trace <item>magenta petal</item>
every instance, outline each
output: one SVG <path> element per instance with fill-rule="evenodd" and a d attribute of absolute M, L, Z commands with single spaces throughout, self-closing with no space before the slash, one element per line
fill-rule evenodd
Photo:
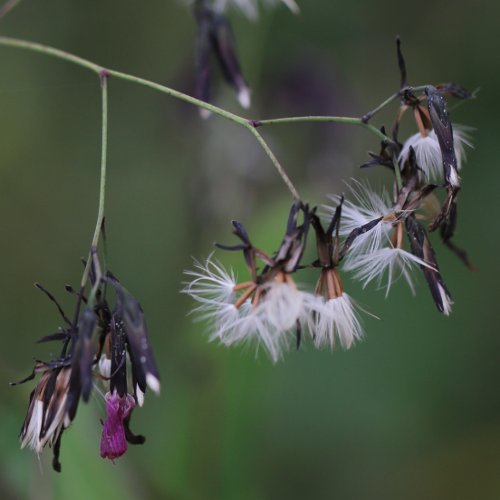
<path fill-rule="evenodd" d="M 127 393 L 125 397 L 121 397 L 116 393 L 110 394 L 109 392 L 106 396 L 106 410 L 107 416 L 103 424 L 102 438 L 101 439 L 100 454 L 102 458 L 107 458 L 112 460 L 121 456 L 127 451 L 127 444 L 123 422 L 125 418 L 127 418 L 131 411 L 135 406 L 135 401 L 133 397 Z"/>

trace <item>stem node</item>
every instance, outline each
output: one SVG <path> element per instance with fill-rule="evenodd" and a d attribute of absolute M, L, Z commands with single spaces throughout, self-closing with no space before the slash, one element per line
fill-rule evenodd
<path fill-rule="evenodd" d="M 103 68 L 103 69 L 99 71 L 99 76 L 101 87 L 101 89 L 105 86 L 108 78 L 109 78 L 110 74 L 109 70 L 105 68 Z"/>

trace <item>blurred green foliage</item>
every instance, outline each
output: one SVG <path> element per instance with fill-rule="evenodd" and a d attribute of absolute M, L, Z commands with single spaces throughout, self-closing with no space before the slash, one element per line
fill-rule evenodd
<path fill-rule="evenodd" d="M 207 343 L 203 327 L 186 316 L 192 304 L 177 292 L 192 258 L 209 254 L 213 240 L 231 242 L 230 219 L 244 221 L 260 246 L 272 250 L 278 245 L 291 199 L 268 161 L 248 133 L 215 117 L 202 122 L 191 107 L 130 83 L 110 80 L 109 182 L 107 215 L 110 268 L 143 303 L 162 376 L 162 397 L 148 396 L 145 406 L 134 414 L 133 429 L 148 436 L 145 446 L 134 447 L 114 464 L 99 459 L 99 442 L 103 403 L 99 396 L 83 407 L 62 442 L 62 475 L 51 472 L 49 450 L 40 457 L 19 448 L 17 437 L 33 384 L 10 388 L 7 382 L 23 378 L 31 369 L 33 359 L 50 357 L 52 346 L 36 345 L 34 340 L 57 329 L 59 319 L 53 306 L 31 286 L 35 279 L 57 294 L 69 309 L 72 298 L 64 295 L 63 284 L 77 284 L 82 271 L 79 259 L 87 253 L 96 215 L 100 138 L 100 101 L 97 77 L 70 64 L 16 49 L 1 48 L 0 97 L 2 116 L 0 123 L 1 314 L 2 319 L 0 497 L 49 499 L 146 498 L 241 500 L 282 499 L 500 499 L 500 395 L 498 390 L 500 339 L 498 333 L 499 231 L 498 106 L 499 70 L 498 3 L 482 1 L 400 3 L 395 0 L 338 3 L 330 0 L 303 0 L 301 17 L 294 17 L 284 8 L 262 14 L 258 24 L 231 15 L 244 69 L 254 93 L 250 117 L 263 118 L 311 113 L 361 115 L 394 91 L 398 84 L 394 38 L 401 35 L 411 83 L 418 84 L 455 81 L 469 88 L 482 87 L 478 99 L 453 110 L 454 120 L 477 128 L 463 176 L 457 241 L 467 248 L 479 271 L 471 273 L 437 244 L 440 265 L 456 302 L 451 318 L 439 316 L 421 278 L 415 299 L 401 282 L 386 301 L 380 292 L 349 283 L 347 290 L 381 321 L 365 316 L 366 340 L 348 352 L 317 352 L 306 346 L 274 367 L 262 354 L 256 359 L 252 349 L 227 349 Z M 194 24 L 188 10 L 175 1 L 24 0 L 1 24 L 1 33 L 56 46 L 99 63 L 193 93 Z M 325 203 L 327 194 L 343 191 L 342 179 L 363 175 L 375 184 L 388 183 L 386 172 L 356 170 L 378 143 L 366 131 L 343 126 L 303 124 L 278 127 L 262 131 L 300 189 L 313 204 Z M 239 113 L 233 94 L 219 80 L 214 84 L 215 102 Z M 373 124 L 391 123 L 394 107 L 376 118 Z M 218 255 L 222 260 L 241 266 L 236 255 Z"/>

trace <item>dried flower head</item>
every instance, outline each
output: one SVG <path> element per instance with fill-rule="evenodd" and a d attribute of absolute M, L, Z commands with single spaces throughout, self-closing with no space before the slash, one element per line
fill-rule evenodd
<path fill-rule="evenodd" d="M 142 405 L 147 387 L 156 392 L 160 389 L 159 376 L 149 344 L 143 311 L 139 303 L 119 282 L 111 273 L 101 277 L 97 259 L 94 255 L 91 277 L 92 290 L 88 299 L 81 289 L 76 295 L 75 321 L 69 320 L 53 296 L 41 286 L 37 285 L 55 302 L 66 324 L 59 332 L 42 338 L 41 342 L 54 341 L 63 342 L 60 357 L 46 362 L 38 361 L 31 375 L 19 383 L 26 382 L 41 373 L 39 381 L 31 394 L 28 410 L 20 435 L 21 447 L 28 446 L 39 454 L 48 443 L 54 450 L 53 467 L 60 472 L 59 452 L 62 433 L 75 418 L 80 399 L 87 403 L 95 383 L 102 383 L 106 391 L 106 417 L 104 421 L 101 445 L 101 457 L 115 459 L 126 451 L 127 443 L 140 444 L 144 442 L 144 437 L 135 435 L 130 431 L 129 424 L 132 411 L 136 405 Z M 108 288 L 114 291 L 114 309 L 110 308 L 105 294 Z M 75 293 L 71 287 L 67 287 L 68 291 Z"/>
<path fill-rule="evenodd" d="M 434 130 L 428 130 L 424 129 L 408 138 L 403 145 L 398 160 L 401 170 L 405 169 L 406 165 L 410 158 L 410 149 L 413 148 L 416 156 L 416 161 L 419 167 L 420 178 L 422 182 L 442 183 L 444 179 L 442 157 L 441 150 L 437 136 Z M 461 169 L 466 158 L 465 146 L 473 148 L 470 138 L 470 128 L 459 125 L 453 125 L 454 137 L 454 149 L 457 162 L 457 169 Z"/>
<path fill-rule="evenodd" d="M 343 284 L 337 269 L 341 258 L 341 250 L 339 237 L 344 199 L 341 197 L 326 231 L 323 227 L 320 220 L 314 213 L 311 217 L 311 222 L 316 234 L 316 243 L 318 258 L 312 265 L 321 269 L 319 277 L 314 294 L 305 294 L 307 327 L 313 338 L 316 347 L 327 345 L 333 349 L 336 345 L 337 339 L 343 348 L 349 349 L 356 340 L 360 340 L 363 336 L 361 324 L 352 299 L 344 290 Z"/>
<path fill-rule="evenodd" d="M 254 342 L 265 349 L 273 361 L 277 361 L 289 343 L 291 331 L 300 327 L 300 321 L 304 308 L 303 294 L 299 291 L 292 275 L 297 269 L 303 253 L 308 227 L 308 208 L 295 203 L 290 212 L 286 234 L 278 251 L 273 257 L 258 249 L 252 244 L 244 227 L 239 222 L 233 221 L 234 233 L 243 243 L 233 246 L 217 245 L 225 250 L 242 250 L 250 276 L 250 281 L 237 283 L 233 272 L 224 270 L 220 264 L 209 257 L 204 264 L 196 262 L 194 270 L 185 273 L 193 279 L 185 285 L 184 291 L 201 304 L 194 310 L 203 319 L 211 319 L 213 331 L 211 338 L 216 338 L 226 345 L 250 342 Z M 304 222 L 299 226 L 297 219 L 300 212 L 304 213 Z M 265 266 L 259 272 L 257 261 Z"/>
<path fill-rule="evenodd" d="M 390 200 L 389 194 L 384 190 L 380 194 L 373 191 L 369 185 L 354 181 L 350 190 L 354 201 L 346 201 L 343 213 L 343 221 L 339 233 L 346 238 L 348 247 L 343 268 L 348 271 L 354 271 L 354 277 L 362 282 L 365 287 L 369 282 L 376 281 L 379 287 L 385 288 L 387 296 L 392 285 L 398 278 L 403 277 L 414 293 L 414 287 L 411 269 L 420 266 L 430 266 L 425 261 L 409 252 L 403 248 L 404 230 L 404 220 L 411 211 L 404 206 L 398 206 Z M 326 207 L 330 212 L 334 209 Z M 333 197 L 334 201 L 339 198 Z"/>
<path fill-rule="evenodd" d="M 66 406 L 69 389 L 69 382 L 71 374 L 71 368 L 67 366 L 53 368 L 39 362 L 35 368 L 35 372 L 43 373 L 36 387 L 31 394 L 28 412 L 20 434 L 21 448 L 28 447 L 40 454 L 46 444 L 54 447 L 59 439 L 63 429 L 68 427 L 71 422 Z"/>
<path fill-rule="evenodd" d="M 249 281 L 238 283 L 233 272 L 224 270 L 221 264 L 210 257 L 203 263 L 195 262 L 195 270 L 185 272 L 191 278 L 183 290 L 200 304 L 192 311 L 201 319 L 209 320 L 211 325 L 211 339 L 218 339 L 225 345 L 250 342 L 263 346 L 273 361 L 277 361 L 294 337 L 299 348 L 304 328 L 310 334 L 316 347 L 330 346 L 334 348 L 338 342 L 346 350 L 362 337 L 362 329 L 354 302 L 344 290 L 337 267 L 340 261 L 339 227 L 341 203 L 337 209 L 328 228 L 324 230 L 314 208 L 310 210 L 307 205 L 295 203 L 291 209 L 284 239 L 276 255 L 270 256 L 253 246 L 241 223 L 233 222 L 234 232 L 243 243 L 235 246 L 217 246 L 229 250 L 242 250 L 251 277 Z M 301 263 L 310 224 L 315 229 L 318 257 L 309 267 L 320 268 L 320 274 L 314 293 L 299 289 L 292 275 L 303 267 Z M 262 271 L 258 272 L 257 261 L 264 263 Z M 299 212 L 303 217 L 302 225 L 297 223 Z"/>
<path fill-rule="evenodd" d="M 329 218 L 335 214 L 338 206 L 342 200 L 342 218 L 339 230 L 340 237 L 346 238 L 359 228 L 366 228 L 366 231 L 361 232 L 353 241 L 348 252 L 345 257 L 343 265 L 346 270 L 351 270 L 358 255 L 363 254 L 369 254 L 383 247 L 389 241 L 392 230 L 392 224 L 395 218 L 392 202 L 389 193 L 383 188 L 379 194 L 366 182 L 362 182 L 352 179 L 352 183 L 347 185 L 349 192 L 347 199 L 337 195 L 331 196 L 334 206 L 325 206 Z"/>

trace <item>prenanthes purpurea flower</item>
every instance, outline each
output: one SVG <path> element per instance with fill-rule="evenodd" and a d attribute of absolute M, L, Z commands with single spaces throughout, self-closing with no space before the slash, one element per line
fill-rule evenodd
<path fill-rule="evenodd" d="M 387 296 L 394 281 L 401 277 L 405 279 L 414 294 L 414 287 L 411 268 L 428 265 L 425 261 L 403 248 L 404 228 L 404 219 L 410 210 L 391 202 L 389 194 L 384 190 L 379 194 L 372 190 L 369 184 L 353 181 L 353 185 L 349 187 L 355 201 L 346 201 L 339 233 L 346 239 L 349 250 L 346 254 L 343 265 L 344 270 L 354 272 L 354 277 L 362 282 L 364 286 L 375 280 L 379 287 L 385 288 Z M 338 201 L 339 197 L 333 197 L 334 201 Z M 329 213 L 334 209 L 327 207 Z"/>
<path fill-rule="evenodd" d="M 210 256 L 204 264 L 196 262 L 194 271 L 185 271 L 192 278 L 182 290 L 201 304 L 193 311 L 200 315 L 202 319 L 209 319 L 213 323 L 211 339 L 218 339 L 225 345 L 253 342 L 264 348 L 274 362 L 278 361 L 289 344 L 292 330 L 300 332 L 300 320 L 304 311 L 303 293 L 299 290 L 292 275 L 298 269 L 303 253 L 309 225 L 309 208 L 299 203 L 294 203 L 290 212 L 286 233 L 278 251 L 272 257 L 253 245 L 243 225 L 233 220 L 233 232 L 242 241 L 236 246 L 216 245 L 223 250 L 242 251 L 250 277 L 248 281 L 237 283 L 233 272 L 224 270 L 221 265 Z M 303 213 L 303 223 L 298 224 L 299 213 Z M 264 267 L 259 270 L 259 263 Z"/>
<path fill-rule="evenodd" d="M 397 43 L 398 62 L 401 76 L 400 90 L 393 97 L 400 97 L 401 103 L 391 131 L 392 139 L 383 140 L 380 154 L 370 153 L 371 160 L 362 167 L 385 166 L 395 173 L 393 213 L 397 216 L 399 236 L 395 238 L 396 244 L 400 240 L 405 228 L 413 257 L 405 260 L 413 266 L 417 264 L 421 267 L 438 309 L 446 315 L 451 311 L 451 297 L 441 277 L 432 246 L 425 230 L 421 225 L 421 221 L 429 220 L 429 231 L 439 230 L 443 243 L 459 257 L 469 268 L 474 269 L 466 253 L 453 242 L 458 215 L 457 198 L 461 183 L 458 172 L 465 158 L 464 145 L 471 146 L 467 128 L 452 125 L 445 96 L 461 99 L 472 99 L 474 95 L 459 85 L 452 83 L 428 85 L 413 89 L 407 82 L 406 66 L 398 38 Z M 402 144 L 398 139 L 401 120 L 407 111 L 411 111 L 419 131 L 417 135 L 413 135 Z M 354 259 L 362 270 L 358 277 L 373 280 L 381 266 L 374 265 L 375 259 L 370 261 L 370 255 L 377 257 L 376 250 L 373 254 L 367 253 L 364 259 Z M 364 115 L 362 119 L 367 124 L 380 107 Z M 437 194 L 444 188 L 446 193 L 441 203 Z M 390 253 L 385 249 L 378 256 L 381 260 Z M 410 283 L 409 272 L 402 272 Z M 371 242 L 378 242 L 381 238 L 372 237 Z M 386 267 L 390 273 L 390 263 Z"/>
<path fill-rule="evenodd" d="M 88 402 L 94 385 L 99 384 L 105 389 L 106 415 L 103 425 L 100 453 L 103 458 L 116 459 L 127 450 L 127 443 L 142 444 L 145 439 L 132 433 L 129 426 L 132 411 L 136 405 L 142 406 L 147 387 L 158 393 L 160 389 L 159 375 L 149 343 L 144 315 L 140 304 L 120 283 L 111 273 L 101 276 L 98 260 L 93 253 L 93 262 L 90 274 L 92 289 L 89 296 L 85 297 L 83 288 L 77 292 L 67 285 L 67 289 L 76 299 L 74 321 L 69 320 L 54 297 L 40 285 L 36 284 L 57 306 L 66 325 L 58 332 L 42 338 L 40 342 L 56 341 L 62 343 L 60 357 L 49 361 L 37 361 L 31 375 L 17 383 L 24 383 L 41 373 L 39 381 L 31 394 L 27 414 L 20 433 L 21 447 L 30 447 L 39 454 L 47 444 L 53 448 L 53 468 L 57 471 L 62 470 L 59 458 L 62 435 L 75 418 L 80 400 Z M 114 306 L 112 310 L 106 297 L 108 288 L 114 292 Z"/>
<path fill-rule="evenodd" d="M 316 347 L 329 346 L 333 349 L 338 341 L 344 349 L 349 349 L 356 340 L 360 340 L 363 335 L 361 324 L 352 298 L 345 292 L 338 268 L 341 259 L 340 230 L 344 198 L 341 198 L 325 231 L 318 216 L 314 213 L 311 214 L 311 224 L 316 234 L 317 260 L 313 262 L 312 266 L 320 269 L 320 275 L 313 294 L 311 293 L 304 294 L 307 312 L 305 316 L 308 328 Z"/>

